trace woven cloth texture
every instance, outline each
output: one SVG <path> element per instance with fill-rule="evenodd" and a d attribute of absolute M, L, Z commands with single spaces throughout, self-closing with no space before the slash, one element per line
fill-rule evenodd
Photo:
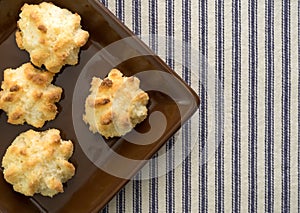
<path fill-rule="evenodd" d="M 300 36 L 300 2 L 295 0 L 278 1 L 272 0 L 150 0 L 102 0 L 103 4 L 148 45 L 197 92 L 201 100 L 199 109 L 191 119 L 166 144 L 133 179 L 107 205 L 101 212 L 299 212 L 300 172 L 300 130 L 299 126 L 300 112 L 299 40 Z M 164 153 L 164 157 L 158 158 Z"/>

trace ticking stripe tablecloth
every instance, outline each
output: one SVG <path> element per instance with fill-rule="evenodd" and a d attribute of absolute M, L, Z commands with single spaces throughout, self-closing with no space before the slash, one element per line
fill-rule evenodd
<path fill-rule="evenodd" d="M 108 8 L 146 43 L 198 93 L 201 99 L 200 108 L 191 119 L 160 151 L 142 170 L 107 206 L 102 212 L 220 212 L 224 211 L 245 212 L 298 212 L 300 208 L 299 194 L 300 190 L 300 130 L 299 126 L 300 112 L 300 78 L 299 74 L 300 56 L 300 2 L 296 0 L 261 0 L 102 0 L 103 4 Z"/>

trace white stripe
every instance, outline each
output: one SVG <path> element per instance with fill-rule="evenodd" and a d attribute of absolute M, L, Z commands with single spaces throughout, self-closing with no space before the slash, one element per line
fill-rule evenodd
<path fill-rule="evenodd" d="M 241 22 L 240 20 L 241 27 L 241 71 L 240 69 L 241 76 L 241 80 L 240 85 L 241 85 L 240 108 L 241 112 L 240 113 L 240 157 L 240 172 L 241 176 L 240 185 L 241 188 L 240 209 L 243 213 L 244 212 L 248 211 L 248 173 L 249 169 L 248 158 L 248 126 L 249 122 L 248 121 L 248 111 L 249 113 L 248 104 L 248 98 L 249 90 L 248 92 L 249 86 L 248 88 L 249 82 L 249 59 L 248 55 L 249 49 L 248 34 L 249 30 L 248 15 L 248 0 L 241 0 Z"/>
<path fill-rule="evenodd" d="M 207 118 L 208 124 L 212 123 L 212 126 L 208 127 L 207 131 L 208 135 L 207 145 L 208 149 L 207 175 L 208 179 L 207 178 L 208 202 L 208 212 L 215 212 L 215 145 L 215 102 L 215 46 L 215 39 L 216 35 L 215 30 L 215 1 L 208 1 L 207 6 L 207 19 L 208 23 L 207 30 L 207 42 L 208 48 L 207 46 L 208 52 L 208 80 L 207 84 L 208 90 L 207 88 L 208 93 L 207 108 L 208 106 L 207 114 Z"/>
<path fill-rule="evenodd" d="M 182 12 L 183 8 L 182 1 L 178 1 L 174 0 L 174 60 L 175 58 L 174 65 L 174 71 L 180 76 L 182 76 L 182 67 L 183 63 L 182 54 L 182 29 L 183 25 L 182 20 Z M 173 209 L 176 210 L 181 210 L 181 212 L 183 208 L 182 203 L 183 190 L 182 183 L 182 175 L 183 171 L 182 168 L 182 164 L 175 169 L 174 174 L 174 204 Z M 176 143 L 180 144 L 181 148 L 183 143 L 182 138 L 182 130 L 180 130 L 175 142 Z M 182 23 L 180 26 L 176 25 L 176 23 Z M 176 158 L 175 155 L 174 158 Z"/>
<path fill-rule="evenodd" d="M 150 209 L 149 204 L 149 196 L 150 194 L 149 183 L 151 181 L 147 180 L 143 180 L 142 183 L 142 198 L 141 196 L 142 209 L 146 209 L 146 210 Z M 142 168 L 142 170 L 144 174 L 144 170 Z M 150 164 L 145 165 L 147 166 Z"/>
<path fill-rule="evenodd" d="M 224 24 L 225 24 L 224 29 L 224 37 L 225 35 L 224 42 L 224 74 L 224 211 L 231 211 L 232 209 L 232 153 L 232 94 L 232 59 L 233 61 L 232 54 L 232 1 L 224 1 L 224 19 L 225 17 Z"/>
<path fill-rule="evenodd" d="M 109 10 L 113 12 L 115 15 L 116 7 L 116 1 L 114 0 L 112 1 L 107 1 Z"/>
<path fill-rule="evenodd" d="M 158 15 L 158 25 L 157 34 L 162 36 L 166 35 L 166 18 L 165 14 L 166 6 L 166 1 L 158 1 L 157 9 Z M 166 48 L 165 40 L 163 39 L 159 39 L 158 54 L 164 61 L 165 59 L 166 55 L 165 46 Z"/>
<path fill-rule="evenodd" d="M 264 165 L 265 159 L 265 123 L 266 125 L 265 116 L 265 86 L 266 88 L 265 81 L 266 81 L 265 76 L 266 69 L 265 68 L 265 54 L 266 56 L 265 47 L 265 4 L 257 2 L 257 51 L 258 56 L 257 77 L 257 209 L 261 210 L 265 210 L 265 185 L 266 187 L 265 179 L 265 163 Z"/>
<path fill-rule="evenodd" d="M 124 0 L 124 21 L 125 25 L 133 31 L 133 4 L 131 2 L 133 1 L 128 1 Z M 137 13 L 136 15 L 138 15 Z"/>
<path fill-rule="evenodd" d="M 166 208 L 166 195 L 165 191 L 166 185 L 166 176 L 162 176 L 158 178 L 158 212 L 164 212 Z M 165 10 L 166 8 L 165 1 L 158 1 L 157 9 L 158 15 L 158 25 L 157 34 L 160 35 L 165 35 Z M 165 40 L 158 40 L 159 44 L 158 49 L 158 55 L 163 59 L 165 59 Z M 161 171 L 161 169 L 165 171 L 166 165 L 166 163 L 163 163 L 158 165 L 158 170 Z M 160 154 L 161 153 L 165 153 L 165 145 L 158 153 L 159 156 Z M 164 156 L 159 163 L 162 162 L 166 162 L 166 161 L 165 154 Z M 150 213 L 150 206 L 149 208 L 145 210 L 148 212 L 149 211 Z M 148 31 L 147 34 L 149 34 Z M 149 16 L 151 15 L 150 13 Z"/>
<path fill-rule="evenodd" d="M 140 16 L 141 20 L 141 35 L 149 35 L 149 26 L 150 28 L 149 22 L 150 16 L 153 14 L 149 14 L 149 0 L 145 1 L 145 0 L 143 1 L 141 0 L 141 18 Z M 149 45 L 149 41 L 146 41 L 146 44 Z M 144 36 L 146 39 L 146 37 L 149 38 L 148 36 Z"/>
<path fill-rule="evenodd" d="M 299 79 L 298 72 L 298 68 L 299 70 L 298 63 L 298 31 L 295 29 L 298 29 L 298 8 L 297 1 L 291 1 L 290 10 L 290 19 L 291 23 L 290 28 L 291 29 L 290 34 L 291 43 L 290 48 L 291 48 L 290 52 L 291 68 L 291 88 L 290 93 L 291 91 L 290 108 L 290 126 L 291 130 L 290 135 L 290 157 L 291 155 L 290 162 L 290 202 L 291 206 L 290 210 L 292 211 L 298 209 L 298 144 L 298 140 L 297 136 L 298 132 L 298 99 L 297 101 L 298 93 L 298 77 Z"/>
<path fill-rule="evenodd" d="M 198 183 L 199 173 L 198 156 L 199 150 L 198 142 L 199 144 L 199 139 L 196 139 L 196 144 L 192 144 L 198 134 L 199 126 L 199 112 L 197 111 L 191 120 L 191 135 L 192 140 L 191 147 L 192 151 L 191 156 L 191 212 L 199 212 L 198 206 L 198 201 L 197 197 L 200 196 L 199 189 Z M 196 3 L 191 9 L 191 66 L 191 85 L 194 90 L 198 92 L 199 84 L 199 76 L 198 72 L 199 56 L 199 48 L 198 50 L 199 42 L 199 27 L 198 29 L 199 23 L 199 13 L 198 8 L 200 7 Z"/>
<path fill-rule="evenodd" d="M 166 185 L 166 177 L 164 176 L 162 176 L 158 178 L 158 212 L 165 212 L 166 206 L 166 198 L 167 200 L 165 191 Z M 150 213 L 150 209 L 149 207 L 149 211 Z"/>
<path fill-rule="evenodd" d="M 134 202 L 133 197 L 133 183 L 132 181 L 128 181 L 130 182 L 126 185 L 125 190 L 125 204 L 126 208 L 125 208 L 127 212 L 133 212 L 133 206 Z"/>

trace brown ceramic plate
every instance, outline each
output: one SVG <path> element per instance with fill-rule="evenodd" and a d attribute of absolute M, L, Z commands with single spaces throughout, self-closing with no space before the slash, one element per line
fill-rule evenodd
<path fill-rule="evenodd" d="M 30 198 L 14 192 L 11 186 L 4 181 L 2 172 L 0 172 L 0 212 L 96 212 L 104 206 L 128 181 L 145 163 L 181 126 L 196 110 L 199 105 L 199 98 L 161 59 L 156 56 L 137 38 L 102 5 L 95 0 L 53 0 L 52 2 L 58 6 L 68 9 L 81 15 L 83 28 L 90 32 L 90 41 L 81 49 L 79 65 L 73 66 L 66 66 L 61 73 L 56 76 L 54 83 L 64 89 L 63 97 L 59 104 L 59 114 L 55 120 L 47 123 L 41 130 L 56 128 L 60 130 L 64 139 L 71 139 L 74 143 L 74 153 L 70 160 L 76 167 L 76 175 L 64 185 L 65 192 L 50 198 L 37 195 Z M 148 107 L 150 116 L 125 137 L 104 140 L 100 135 L 94 135 L 88 131 L 88 127 L 83 123 L 82 118 L 84 100 L 88 93 L 89 85 L 92 76 L 104 77 L 113 66 L 119 68 L 126 76 L 137 75 L 141 81 L 141 87 L 149 92 L 150 100 Z M 15 68 L 29 61 L 28 53 L 17 48 L 15 41 L 14 34 L 20 8 L 24 3 L 38 3 L 42 1 L 26 0 L 0 0 L 0 70 L 2 71 L 6 68 Z M 2 159 L 6 149 L 18 134 L 33 127 L 27 125 L 19 126 L 10 125 L 6 122 L 7 118 L 4 112 L 0 112 L 0 133 L 1 137 L 0 152 L 0 159 Z M 4 74 L 0 74 L 1 81 Z"/>

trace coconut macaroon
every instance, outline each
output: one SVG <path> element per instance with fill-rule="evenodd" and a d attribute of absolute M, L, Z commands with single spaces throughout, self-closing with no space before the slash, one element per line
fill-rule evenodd
<path fill-rule="evenodd" d="M 36 69 L 31 63 L 27 63 L 16 69 L 9 68 L 4 71 L 4 81 L 2 82 L 0 94 L 0 108 L 6 112 L 8 117 L 8 123 L 15 124 L 23 124 L 26 122 L 31 125 L 38 128 L 43 126 L 46 121 L 53 120 L 58 112 L 55 103 L 60 100 L 62 92 L 62 88 L 56 86 L 51 84 L 54 74 Z"/>
<path fill-rule="evenodd" d="M 36 193 L 51 197 L 58 193 L 63 192 L 63 184 L 73 176 L 75 172 L 75 168 L 72 163 L 68 162 L 68 160 L 71 156 L 73 152 L 73 144 L 71 140 L 66 141 L 61 139 L 59 130 L 55 129 L 50 129 L 43 132 L 38 132 L 31 130 L 24 132 L 17 136 L 10 146 L 8 148 L 2 160 L 2 166 L 4 169 L 4 177 L 7 182 L 13 185 L 14 190 L 28 196 L 32 196 Z"/>
<path fill-rule="evenodd" d="M 83 119 L 89 126 L 90 131 L 94 133 L 98 132 L 102 135 L 107 138 L 124 135 L 133 129 L 136 125 L 144 120 L 147 116 L 147 110 L 146 106 L 149 99 L 148 94 L 139 88 L 140 82 L 138 78 L 132 76 L 130 77 L 124 77 L 122 73 L 116 69 L 112 69 L 108 76 L 108 77 L 103 80 L 99 78 L 93 77 L 91 84 L 90 93 L 85 102 L 85 114 L 83 115 Z"/>
<path fill-rule="evenodd" d="M 43 2 L 38 5 L 30 5 L 25 3 L 21 9 L 20 18 L 17 23 L 19 29 L 16 33 L 16 42 L 20 49 L 24 49 L 29 52 L 31 61 L 35 65 L 39 67 L 45 66 L 47 70 L 53 73 L 58 73 L 62 67 L 67 64 L 70 65 L 74 65 L 78 63 L 78 54 L 80 49 L 87 41 L 89 36 L 88 32 L 81 29 L 81 18 L 78 14 L 74 14 L 68 10 L 60 8 L 51 3 Z"/>

